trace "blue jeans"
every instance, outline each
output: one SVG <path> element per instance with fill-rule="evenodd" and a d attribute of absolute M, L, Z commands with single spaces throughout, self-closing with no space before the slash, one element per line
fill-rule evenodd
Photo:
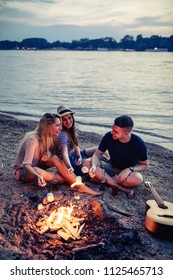
<path fill-rule="evenodd" d="M 83 165 L 82 164 L 80 165 L 76 165 L 77 161 L 78 163 L 78 158 L 75 153 L 71 155 L 70 155 L 69 159 L 70 159 L 71 164 L 74 170 L 75 175 L 79 176 L 83 176 L 84 175 L 82 171 L 81 170 Z M 83 150 L 81 151 L 82 161 L 83 161 L 87 158 L 88 158 L 86 151 L 87 150 Z"/>

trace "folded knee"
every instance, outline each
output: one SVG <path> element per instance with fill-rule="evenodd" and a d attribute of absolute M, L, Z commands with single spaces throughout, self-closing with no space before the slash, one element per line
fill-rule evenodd
<path fill-rule="evenodd" d="M 50 159 L 50 161 L 55 163 L 56 162 L 60 162 L 61 161 L 60 158 L 55 155 L 52 155 Z"/>

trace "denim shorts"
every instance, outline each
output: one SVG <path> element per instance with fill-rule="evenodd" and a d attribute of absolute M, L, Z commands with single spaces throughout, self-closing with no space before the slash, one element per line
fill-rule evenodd
<path fill-rule="evenodd" d="M 74 170 L 74 173 L 78 176 L 82 176 L 84 175 L 82 171 L 81 172 L 82 166 L 82 164 L 78 166 L 75 164 L 78 162 L 78 158 L 74 152 L 73 154 L 69 156 L 70 162 Z M 83 150 L 80 152 L 82 157 L 82 161 L 83 161 L 87 158 L 88 158 L 86 151 L 87 150 Z"/>
<path fill-rule="evenodd" d="M 19 168 L 21 169 L 14 170 L 13 174 L 15 179 L 19 181 L 27 182 L 27 181 L 24 176 L 24 167 Z"/>
<path fill-rule="evenodd" d="M 112 177 L 113 177 L 121 172 L 122 170 L 116 168 L 112 166 L 110 162 L 108 161 L 109 162 L 105 161 L 100 161 L 100 162 L 99 166 L 103 169 L 104 169 L 106 173 Z"/>

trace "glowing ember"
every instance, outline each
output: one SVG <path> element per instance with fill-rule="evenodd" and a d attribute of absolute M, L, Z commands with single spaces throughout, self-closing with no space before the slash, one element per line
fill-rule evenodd
<path fill-rule="evenodd" d="M 80 198 L 79 194 L 78 196 L 74 196 L 74 199 L 79 200 Z"/>

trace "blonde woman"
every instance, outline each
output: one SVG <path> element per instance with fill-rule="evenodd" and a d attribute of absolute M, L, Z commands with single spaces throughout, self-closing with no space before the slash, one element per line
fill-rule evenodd
<path fill-rule="evenodd" d="M 50 182 L 55 180 L 59 182 L 66 182 L 70 185 L 78 189 L 79 191 L 97 195 L 98 193 L 93 191 L 81 182 L 76 182 L 76 177 L 74 174 L 70 174 L 62 160 L 59 159 L 56 155 L 52 155 L 52 151 L 54 147 L 54 138 L 61 130 L 61 119 L 59 115 L 50 113 L 45 113 L 41 118 L 38 125 L 34 131 L 28 132 L 20 143 L 15 162 L 14 171 L 13 173 L 16 180 L 27 182 L 33 181 L 36 178 L 39 186 L 42 186 L 46 185 L 46 182 Z M 56 172 L 46 171 L 50 167 L 56 167 L 58 173 Z"/>

